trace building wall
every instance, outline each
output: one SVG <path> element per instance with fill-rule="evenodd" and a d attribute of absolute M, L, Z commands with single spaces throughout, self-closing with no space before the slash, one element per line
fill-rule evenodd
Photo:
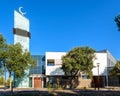
<path fill-rule="evenodd" d="M 22 47 L 23 51 L 28 50 L 29 52 L 29 41 L 30 37 L 24 34 L 28 34 L 29 32 L 29 19 L 28 19 L 18 12 L 16 11 L 14 11 L 14 31 L 13 29 L 14 37 L 14 44 L 19 43 L 23 46 Z M 14 78 L 15 84 L 14 83 L 15 87 L 24 88 L 28 88 L 29 86 L 29 75 L 28 77 L 29 73 L 29 70 L 25 70 L 25 73 L 24 73 L 22 78 L 21 79 L 15 78 L 17 77 Z"/>
<path fill-rule="evenodd" d="M 94 77 L 98 78 L 99 75 L 100 77 L 101 87 L 108 86 L 108 69 L 111 65 L 112 68 L 116 63 L 116 60 L 111 54 L 109 51 L 105 50 L 105 51 L 96 52 L 95 55 L 95 59 L 93 59 L 93 63 L 94 67 L 92 70 L 93 74 Z M 54 80 L 59 76 L 64 76 L 64 71 L 63 73 L 62 69 L 60 69 L 62 65 L 62 62 L 61 57 L 67 53 L 63 52 L 46 52 L 46 74 L 48 78 L 47 81 Z M 92 81 L 86 80 L 88 79 L 81 81 L 80 81 L 81 79 L 79 80 L 79 84 L 81 83 L 80 82 L 84 82 L 84 84 L 80 85 L 79 85 L 79 87 L 83 86 L 87 86 L 91 84 L 89 83 Z M 50 63 L 47 61 L 51 60 L 54 60 L 54 63 L 53 61 L 51 62 L 55 64 L 53 64 L 47 65 Z M 95 83 L 96 82 L 95 86 L 97 86 L 99 84 L 96 80 L 97 80 L 99 79 L 95 79 Z M 98 68 L 98 64 L 99 62 L 99 66 Z M 53 77 L 53 80 L 52 79 Z M 85 85 L 86 84 L 88 85 Z"/>
<path fill-rule="evenodd" d="M 14 21 L 14 28 L 17 28 L 25 30 L 29 32 L 30 27 L 29 20 L 30 19 L 28 19 L 15 10 L 14 13 L 14 18 L 15 16 Z"/>
<path fill-rule="evenodd" d="M 36 66 L 30 68 L 30 74 L 44 74 L 45 72 L 44 73 L 45 69 L 45 56 L 43 55 L 32 55 L 32 59 L 36 60 Z"/>
<path fill-rule="evenodd" d="M 107 69 L 107 53 L 95 53 L 95 59 L 93 61 L 94 68 L 92 70 L 94 76 L 97 76 L 98 74 L 98 69 L 97 65 L 99 62 L 99 75 L 105 76 L 107 71 L 106 67 Z"/>
<path fill-rule="evenodd" d="M 108 67 L 112 67 L 115 66 L 115 65 L 117 61 L 108 50 L 107 53 L 107 65 Z"/>
<path fill-rule="evenodd" d="M 50 76 L 59 75 L 64 75 L 64 72 L 60 69 L 62 65 L 62 62 L 61 57 L 67 53 L 64 52 L 46 52 L 46 75 L 52 75 Z M 54 61 L 54 63 L 53 65 L 51 61 L 51 64 L 47 64 L 50 63 L 47 61 L 52 60 Z"/>
<path fill-rule="evenodd" d="M 30 72 L 29 72 L 31 80 L 30 84 L 31 86 L 29 87 L 36 88 L 43 88 L 45 85 L 44 81 L 45 82 L 44 80 L 45 76 L 44 77 L 45 73 L 45 56 L 43 55 L 32 55 L 32 57 L 35 61 L 36 59 L 36 66 L 30 68 Z"/>
<path fill-rule="evenodd" d="M 80 88 L 91 87 L 91 81 L 92 83 L 91 79 L 82 79 L 80 76 L 78 79 L 79 84 L 78 84 L 77 88 Z"/>
<path fill-rule="evenodd" d="M 28 52 L 29 50 L 29 44 L 30 46 L 29 41 L 29 37 L 26 37 L 14 34 L 14 44 L 18 43 L 19 42 L 22 46 L 23 51 L 27 49 Z"/>
<path fill-rule="evenodd" d="M 64 76 L 64 72 L 62 71 L 62 69 L 60 69 L 62 65 L 62 61 L 61 58 L 63 56 L 66 55 L 66 52 L 46 52 L 46 54 L 45 53 L 44 64 L 43 65 L 45 64 L 45 69 L 47 70 L 45 72 L 46 77 L 47 77 L 46 82 L 47 82 L 53 79 L 53 80 L 57 80 L 55 78 L 61 77 L 62 78 L 62 76 Z M 92 71 L 93 71 L 93 74 L 97 78 L 98 75 L 98 67 L 97 67 L 97 63 L 99 63 L 99 74 L 101 77 L 105 77 L 103 79 L 101 79 L 104 82 L 102 83 L 103 85 L 102 86 L 104 86 L 106 81 L 108 83 L 108 80 L 107 79 L 108 79 L 107 76 L 108 76 L 108 73 L 107 70 L 109 70 L 106 68 L 111 67 L 109 65 L 111 65 L 114 66 L 116 62 L 115 58 L 110 54 L 110 52 L 107 51 L 107 52 L 97 52 L 95 53 L 96 59 L 93 60 L 93 65 L 94 65 L 94 67 Z M 39 56 L 33 56 L 34 58 L 37 58 L 38 61 L 37 61 L 37 66 L 35 67 L 33 69 L 32 68 L 30 70 L 32 69 L 32 70 L 34 70 L 34 72 L 33 71 L 30 72 L 30 77 L 32 77 L 32 82 L 31 82 L 32 84 L 31 85 L 32 85 L 32 87 L 34 87 L 34 83 L 36 83 L 34 82 L 34 78 L 38 77 L 38 78 L 40 77 L 41 78 L 41 80 L 45 80 L 43 78 L 41 78 L 42 76 L 41 73 L 38 73 L 41 72 L 39 69 L 41 69 L 41 67 L 36 70 L 39 70 L 39 71 L 35 71 L 37 67 L 43 63 L 41 62 L 42 58 L 40 57 L 40 58 L 37 58 L 37 57 L 39 57 Z M 78 82 L 80 85 L 78 87 L 83 87 L 84 86 L 84 87 L 90 86 L 91 81 L 90 80 L 87 80 L 87 79 L 81 80 L 81 78 L 77 80 L 79 80 L 79 82 Z M 44 81 L 42 81 L 42 86 L 43 86 L 43 83 Z M 83 82 L 81 86 L 81 82 Z M 31 72 L 33 72 L 32 74 Z M 37 74 L 36 72 L 38 72 Z M 32 75 L 34 76 L 32 77 Z M 34 72 L 35 72 L 35 73 Z"/>
<path fill-rule="evenodd" d="M 98 69 L 97 65 L 99 62 L 99 75 L 104 76 L 108 75 L 107 74 L 107 67 L 112 66 L 110 65 L 114 66 L 116 63 L 116 59 L 111 55 L 109 51 L 104 51 L 106 52 L 96 52 L 95 55 L 95 59 L 93 59 L 93 63 L 94 67 L 92 70 L 94 76 L 97 76 L 98 74 Z M 64 75 L 64 72 L 59 68 L 62 66 L 62 62 L 61 57 L 67 53 L 65 52 L 46 52 L 46 75 Z M 54 64 L 50 66 L 47 65 L 48 61 L 47 63 L 47 60 L 51 60 L 49 59 L 54 60 Z M 108 61 L 109 58 L 109 63 Z"/>

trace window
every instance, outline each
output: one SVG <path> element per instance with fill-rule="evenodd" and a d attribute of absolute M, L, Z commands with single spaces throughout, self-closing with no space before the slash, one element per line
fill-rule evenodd
<path fill-rule="evenodd" d="M 54 59 L 48 59 L 47 62 L 47 66 L 54 66 L 55 64 Z"/>

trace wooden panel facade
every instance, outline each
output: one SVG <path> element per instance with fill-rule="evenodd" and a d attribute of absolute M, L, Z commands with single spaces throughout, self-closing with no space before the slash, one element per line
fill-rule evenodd
<path fill-rule="evenodd" d="M 35 77 L 34 80 L 34 88 L 42 88 L 42 78 L 40 77 Z"/>

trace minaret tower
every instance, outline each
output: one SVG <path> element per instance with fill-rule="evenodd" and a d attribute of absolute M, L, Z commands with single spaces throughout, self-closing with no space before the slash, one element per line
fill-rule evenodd
<path fill-rule="evenodd" d="M 27 50 L 28 52 L 29 50 L 29 46 L 30 34 L 29 25 L 30 27 L 29 23 L 29 19 L 28 19 L 23 15 L 27 13 L 22 12 L 22 7 L 19 7 L 19 10 L 18 13 L 15 9 L 14 14 L 14 26 L 13 30 L 14 38 L 14 44 L 18 43 L 19 42 L 22 46 L 23 51 Z M 27 70 L 25 70 L 25 74 L 23 76 L 21 80 L 15 78 L 15 87 L 24 88 L 28 88 L 29 86 L 29 79 L 28 74 L 29 76 L 29 71 Z"/>
<path fill-rule="evenodd" d="M 26 48 L 29 52 L 29 40 L 30 38 L 29 25 L 30 27 L 29 23 L 29 19 L 28 19 L 23 15 L 26 14 L 21 11 L 22 7 L 21 8 L 20 6 L 19 11 L 18 13 L 15 9 L 14 14 L 14 27 L 13 31 L 14 35 L 14 44 L 19 42 L 22 46 L 24 51 Z"/>

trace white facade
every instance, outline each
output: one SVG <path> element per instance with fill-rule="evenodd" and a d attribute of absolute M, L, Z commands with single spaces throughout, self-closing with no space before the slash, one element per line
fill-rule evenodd
<path fill-rule="evenodd" d="M 98 76 L 98 68 L 97 64 L 99 64 L 99 75 L 106 75 L 107 69 L 106 70 L 107 66 L 107 54 L 105 53 L 95 53 L 96 59 L 94 59 L 93 63 L 94 67 L 92 71 L 94 76 Z"/>
<path fill-rule="evenodd" d="M 65 52 L 46 52 L 46 56 L 45 54 L 46 58 L 46 61 L 45 59 L 46 63 L 45 62 L 46 66 L 46 75 L 52 75 L 50 76 L 59 75 L 64 75 L 64 72 L 60 69 L 62 65 L 62 62 L 61 57 L 67 53 Z M 49 63 L 49 61 L 50 61 L 50 62 Z M 51 63 L 51 64 L 50 65 L 50 63 Z M 53 65 L 53 63 L 54 63 L 54 64 Z"/>
<path fill-rule="evenodd" d="M 19 13 L 15 10 L 14 13 L 14 18 L 15 16 L 14 21 L 14 28 L 17 28 L 25 30 L 29 32 L 29 27 L 30 27 L 29 23 L 29 19 L 28 19 L 21 14 Z"/>
<path fill-rule="evenodd" d="M 14 28 L 18 28 L 26 31 L 29 32 L 29 20 L 22 15 L 16 11 L 14 11 Z M 20 35 L 14 34 L 14 44 L 18 43 L 19 42 L 22 46 L 23 50 L 27 49 L 29 52 L 29 44 L 30 46 L 29 41 L 29 37 L 22 36 Z"/>
<path fill-rule="evenodd" d="M 29 51 L 29 37 L 26 37 L 14 34 L 14 44 L 18 43 L 19 42 L 22 46 L 23 52 L 25 50 Z"/>
<path fill-rule="evenodd" d="M 25 31 L 26 35 L 28 31 L 29 33 L 29 20 L 26 18 L 21 14 L 16 11 L 14 11 L 14 29 L 20 29 L 21 31 L 20 30 L 19 34 L 14 33 L 14 44 L 19 43 L 22 45 L 23 52 L 24 51 L 26 50 L 29 51 L 29 37 L 27 36 L 21 35 L 20 36 L 21 32 Z M 17 86 L 16 84 L 16 86 L 20 88 L 28 88 L 29 86 L 29 79 L 28 74 L 29 76 L 29 70 L 25 70 L 25 74 L 22 79 L 18 80 L 19 79 L 15 79 L 16 81 Z"/>
<path fill-rule="evenodd" d="M 94 69 L 93 67 L 92 73 L 93 71 L 93 76 L 98 76 L 98 69 L 97 65 L 99 62 L 99 75 L 103 76 L 107 76 L 108 74 L 108 67 L 111 67 L 115 65 L 116 63 L 116 59 L 111 55 L 109 51 L 105 50 L 106 51 L 97 52 L 95 53 L 95 57 L 96 57 L 93 61 Z M 64 72 L 60 69 L 62 65 L 61 57 L 67 53 L 65 52 L 46 52 L 46 75 L 53 76 L 60 75 L 64 75 Z M 54 60 L 54 64 L 52 65 L 47 64 L 50 63 L 47 61 L 52 60 L 53 60 L 52 63 Z M 60 63 L 60 64 L 58 63 L 59 61 Z"/>
<path fill-rule="evenodd" d="M 93 76 L 99 76 L 97 75 L 106 76 L 108 75 L 108 69 L 109 67 L 113 67 L 116 63 L 116 59 L 113 57 L 109 51 L 104 51 L 102 52 L 96 52 L 95 54 L 96 58 L 93 63 L 94 67 L 92 71 L 93 71 Z M 99 62 L 99 72 L 98 74 L 98 69 L 97 65 Z"/>

